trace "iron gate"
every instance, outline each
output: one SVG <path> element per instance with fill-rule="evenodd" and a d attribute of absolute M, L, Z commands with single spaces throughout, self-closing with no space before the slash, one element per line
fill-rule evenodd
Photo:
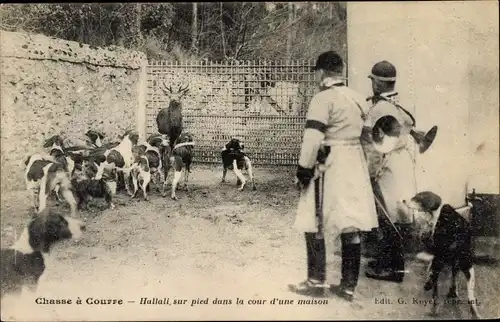
<path fill-rule="evenodd" d="M 273 61 L 219 62 L 184 62 L 180 63 L 160 62 L 150 62 L 147 67 L 146 114 L 146 135 L 157 133 L 156 116 L 161 109 L 168 106 L 169 98 L 161 88 L 162 82 L 174 89 L 189 84 L 189 94 L 182 99 L 184 128 L 192 134 L 196 142 L 194 158 L 195 162 L 208 163 L 220 162 L 220 150 L 233 137 L 238 137 L 245 143 L 245 150 L 251 157 L 254 164 L 283 166 L 296 165 L 305 121 L 305 114 L 308 103 L 315 91 L 314 75 L 311 71 L 312 61 Z"/>

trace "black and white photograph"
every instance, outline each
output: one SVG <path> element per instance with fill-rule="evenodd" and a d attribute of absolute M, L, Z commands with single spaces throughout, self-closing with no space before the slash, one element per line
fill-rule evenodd
<path fill-rule="evenodd" d="M 499 3 L 492 1 L 168 2 L 106 2 L 0 3 L 0 151 L 1 321 L 18 321 L 417 320 L 447 320 L 494 319 L 500 316 L 500 222 Z"/>

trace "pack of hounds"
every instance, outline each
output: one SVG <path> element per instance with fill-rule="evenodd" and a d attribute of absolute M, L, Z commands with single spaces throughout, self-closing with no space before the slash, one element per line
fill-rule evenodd
<path fill-rule="evenodd" d="M 130 197 L 135 197 L 140 187 L 145 200 L 148 200 L 148 188 L 152 182 L 163 198 L 167 195 L 168 176 L 170 169 L 175 169 L 171 184 L 171 198 L 177 201 L 176 190 L 184 172 L 184 185 L 186 189 L 193 159 L 194 139 L 188 132 L 181 132 L 173 142 L 164 134 L 152 134 L 143 144 L 138 144 L 139 135 L 133 131 L 126 131 L 121 137 L 119 142 L 103 143 L 106 135 L 90 129 L 86 134 L 87 146 L 65 146 L 63 138 L 57 134 L 45 140 L 44 147 L 47 152 L 34 154 L 26 159 L 25 178 L 27 187 L 33 197 L 33 205 L 36 214 L 25 228 L 20 238 L 12 247 L 1 250 L 1 285 L 2 297 L 8 293 L 20 293 L 24 286 L 34 292 L 45 269 L 43 253 L 48 253 L 51 246 L 60 240 L 79 239 L 86 225 L 75 216 L 77 211 L 85 209 L 90 198 L 104 198 L 109 208 L 114 208 L 113 198 L 119 188 L 124 188 Z M 444 266 L 452 267 L 452 281 L 448 297 L 457 298 L 456 276 L 459 271 L 463 272 L 467 280 L 468 303 L 473 318 L 479 318 L 474 292 L 475 276 L 473 264 L 470 224 L 450 206 L 434 193 L 428 191 L 418 193 L 406 204 L 411 208 L 427 214 L 433 224 L 431 253 L 433 258 L 428 270 L 428 278 L 424 285 L 424 290 L 432 290 L 432 315 L 437 315 L 439 310 L 438 289 L 438 277 Z M 238 190 L 242 191 L 248 182 L 242 172 L 247 171 L 252 190 L 256 190 L 250 158 L 243 152 L 244 146 L 240 140 L 233 138 L 222 148 L 221 157 L 223 167 L 222 182 L 226 180 L 227 171 L 232 170 L 237 178 Z M 47 199 L 52 192 L 61 201 L 61 196 L 71 207 L 71 216 L 62 216 L 47 207 Z"/>
<path fill-rule="evenodd" d="M 130 197 L 136 197 L 140 187 L 145 200 L 149 200 L 148 192 L 151 183 L 164 198 L 167 193 L 169 171 L 173 169 L 173 177 L 171 181 L 171 199 L 178 200 L 176 191 L 184 173 L 184 189 L 189 190 L 187 186 L 193 160 L 193 151 L 195 143 L 191 134 L 183 131 L 172 145 L 167 135 L 157 134 L 150 135 L 144 143 L 138 144 L 138 134 L 134 131 L 126 131 L 121 137 L 119 142 L 102 143 L 105 138 L 104 134 L 91 129 L 85 133 L 88 146 L 65 146 L 63 137 L 55 134 L 44 142 L 45 154 L 39 153 L 29 156 L 25 161 L 25 178 L 27 187 L 33 198 L 33 207 L 36 212 L 42 212 L 47 206 L 47 199 L 53 192 L 61 203 L 63 198 L 70 206 L 72 216 L 79 210 L 85 210 L 90 198 L 104 198 L 109 208 L 114 209 L 113 198 L 118 190 L 125 189 Z M 227 170 L 232 170 L 236 176 L 240 191 L 244 189 L 247 181 L 242 171 L 247 171 L 253 189 L 256 189 L 253 177 L 252 164 L 249 157 L 243 152 L 244 146 L 238 138 L 232 138 L 221 151 L 223 170 L 222 182 L 225 182 Z"/>
<path fill-rule="evenodd" d="M 194 142 L 192 135 L 187 132 L 179 133 L 172 145 L 167 135 L 153 134 L 143 144 L 138 144 L 139 135 L 133 131 L 126 131 L 120 138 L 120 142 L 104 143 L 105 135 L 95 130 L 90 130 L 85 133 L 87 146 L 65 146 L 63 138 L 58 134 L 46 139 L 43 146 L 46 152 L 31 155 L 25 159 L 25 177 L 27 188 L 32 195 L 34 215 L 15 244 L 10 247 L 1 250 L 1 297 L 10 294 L 18 295 L 25 289 L 32 292 L 36 291 L 39 280 L 45 270 L 44 254 L 48 253 L 53 244 L 63 240 L 79 239 L 85 229 L 85 223 L 77 217 L 77 211 L 85 209 L 90 198 L 104 198 L 109 208 L 115 208 L 112 200 L 120 186 L 134 199 L 140 187 L 145 200 L 149 200 L 148 195 L 148 188 L 152 182 L 162 197 L 166 196 L 169 170 L 173 167 L 174 173 L 171 183 L 171 199 L 178 200 L 175 191 L 184 172 L 184 185 L 186 189 L 193 159 Z M 222 182 L 225 182 L 227 170 L 233 170 L 237 178 L 238 190 L 242 191 L 248 181 L 241 171 L 247 171 L 253 190 L 256 190 L 250 158 L 243 151 L 244 147 L 238 138 L 233 138 L 226 144 L 221 153 L 223 168 Z M 64 216 L 47 206 L 48 197 L 53 193 L 60 202 L 67 201 L 71 210 L 70 216 Z"/>

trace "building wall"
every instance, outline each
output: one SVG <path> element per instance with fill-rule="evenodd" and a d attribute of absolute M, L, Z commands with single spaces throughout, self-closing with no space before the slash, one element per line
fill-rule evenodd
<path fill-rule="evenodd" d="M 23 176 L 24 168 L 23 160 L 29 155 L 41 150 L 44 140 L 53 135 L 62 134 L 69 143 L 81 144 L 85 132 L 90 128 L 103 131 L 110 140 L 115 139 L 129 128 L 136 128 L 138 123 L 138 113 L 141 66 L 145 57 L 142 53 L 130 52 L 118 47 L 106 48 L 92 48 L 87 45 L 46 36 L 2 31 L 0 35 L 1 39 L 1 181 L 2 191 L 9 190 L 24 189 L 25 185 Z"/>
<path fill-rule="evenodd" d="M 396 66 L 398 74 L 397 89 L 401 96 L 401 104 L 413 113 L 417 122 L 417 129 L 427 131 L 434 125 L 438 126 L 438 135 L 431 148 L 424 154 L 416 155 L 417 190 L 432 190 L 441 195 L 448 202 L 458 207 L 463 205 L 467 188 L 490 193 L 499 193 L 499 142 L 498 11 L 498 2 L 478 2 L 426 2 L 348 3 L 348 30 L 349 86 L 367 95 L 371 94 L 371 84 L 367 76 L 375 62 L 386 59 Z"/>

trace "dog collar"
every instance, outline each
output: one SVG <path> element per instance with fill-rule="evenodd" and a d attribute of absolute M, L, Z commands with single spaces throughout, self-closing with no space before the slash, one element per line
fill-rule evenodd
<path fill-rule="evenodd" d="M 59 151 L 63 154 L 65 154 L 62 148 L 58 146 L 55 146 L 51 148 L 50 153 L 50 154 L 54 151 Z"/>

